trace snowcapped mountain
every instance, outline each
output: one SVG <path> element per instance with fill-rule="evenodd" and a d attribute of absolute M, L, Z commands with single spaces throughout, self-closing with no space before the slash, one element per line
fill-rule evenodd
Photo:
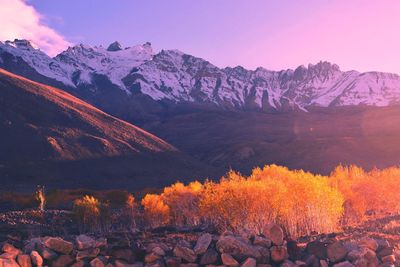
<path fill-rule="evenodd" d="M 300 66 L 294 70 L 271 71 L 260 67 L 255 70 L 248 70 L 242 67 L 227 68 L 221 69 L 202 59 L 174 50 L 164 50 L 155 54 L 150 43 L 124 48 L 116 41 L 107 48 L 90 46 L 82 44 L 69 48 L 52 59 L 25 40 L 0 42 L 0 67 L 16 72 L 21 61 L 40 75 L 59 82 L 70 88 L 74 88 L 75 92 L 88 89 L 96 91 L 98 84 L 94 77 L 100 75 L 121 90 L 127 98 L 135 98 L 139 94 L 147 96 L 156 101 L 170 101 L 174 103 L 205 103 L 227 108 L 259 110 L 279 110 L 296 109 L 307 110 L 308 107 L 319 106 L 323 107 L 360 105 L 383 106 L 400 103 L 400 77 L 396 74 L 373 72 L 362 73 L 355 71 L 341 71 L 337 65 L 326 62 L 320 62 L 316 65 Z M 31 72 L 28 76 L 34 76 Z"/>

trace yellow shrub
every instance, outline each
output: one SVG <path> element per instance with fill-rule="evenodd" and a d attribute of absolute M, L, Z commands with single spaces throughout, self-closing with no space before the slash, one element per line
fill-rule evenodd
<path fill-rule="evenodd" d="M 106 204 L 102 203 L 97 199 L 92 196 L 86 195 L 81 198 L 74 201 L 73 210 L 74 214 L 75 214 L 81 229 L 81 231 L 104 231 L 107 226 L 108 215 L 108 207 Z"/>
<path fill-rule="evenodd" d="M 141 203 L 144 208 L 144 214 L 147 221 L 152 227 L 157 227 L 165 225 L 169 223 L 170 219 L 170 212 L 169 208 L 162 200 L 161 196 L 154 194 L 148 194 L 142 199 Z"/>

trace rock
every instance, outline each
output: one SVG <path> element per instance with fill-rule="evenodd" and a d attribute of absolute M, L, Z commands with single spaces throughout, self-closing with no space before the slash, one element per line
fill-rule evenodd
<path fill-rule="evenodd" d="M 115 267 L 142 267 L 144 266 L 142 262 L 136 262 L 132 264 L 130 264 L 122 260 L 116 260 L 115 263 Z"/>
<path fill-rule="evenodd" d="M 218 261 L 219 255 L 214 249 L 210 248 L 204 253 L 200 260 L 200 264 L 203 265 L 207 265 L 216 263 Z"/>
<path fill-rule="evenodd" d="M 82 234 L 82 235 L 77 236 L 75 240 L 76 244 L 78 250 L 84 250 L 95 247 L 96 243 L 96 241 L 92 238 L 86 235 Z"/>
<path fill-rule="evenodd" d="M 122 50 L 122 48 L 121 44 L 117 41 L 116 41 L 112 43 L 108 46 L 107 51 L 117 51 Z"/>
<path fill-rule="evenodd" d="M 389 255 L 382 257 L 382 262 L 385 263 L 392 263 L 396 262 L 396 259 L 394 255 L 392 254 L 390 255 Z"/>
<path fill-rule="evenodd" d="M 43 259 L 51 261 L 57 258 L 58 257 L 57 253 L 51 250 L 52 249 L 44 248 L 41 252 L 41 254 L 43 258 Z"/>
<path fill-rule="evenodd" d="M 309 255 L 310 254 L 314 255 L 320 259 L 326 259 L 327 257 L 327 246 L 325 243 L 318 241 L 311 241 L 313 242 L 309 242 L 306 246 L 306 251 Z"/>
<path fill-rule="evenodd" d="M 158 260 L 155 262 L 144 265 L 147 267 L 165 267 L 164 261 L 162 260 Z"/>
<path fill-rule="evenodd" d="M 382 258 L 383 257 L 393 254 L 393 248 L 389 247 L 386 247 L 379 250 L 378 248 L 378 254 L 377 252 L 378 257 Z"/>
<path fill-rule="evenodd" d="M 221 256 L 222 263 L 227 266 L 231 267 L 235 267 L 239 266 L 239 264 L 231 255 L 226 253 L 222 253 Z"/>
<path fill-rule="evenodd" d="M 43 259 L 42 257 L 37 251 L 33 250 L 30 254 L 31 262 L 32 260 L 33 265 L 40 266 L 44 265 L 43 264 Z"/>
<path fill-rule="evenodd" d="M 93 248 L 85 250 L 81 251 L 78 251 L 76 255 L 76 260 L 79 261 L 83 260 L 84 259 L 92 259 L 96 257 L 100 253 L 100 249 L 98 248 Z"/>
<path fill-rule="evenodd" d="M 267 225 L 263 232 L 263 234 L 271 240 L 273 244 L 280 246 L 283 245 L 284 238 L 284 234 L 282 229 L 279 225 L 275 224 L 269 224 L 271 225 Z"/>
<path fill-rule="evenodd" d="M 14 256 L 12 257 L 15 259 L 17 255 L 22 254 L 22 251 L 16 248 L 12 245 L 8 243 L 6 243 L 2 246 L 2 250 L 3 252 Z"/>
<path fill-rule="evenodd" d="M 189 248 L 177 245 L 174 250 L 173 252 L 175 256 L 183 259 L 188 262 L 192 263 L 196 261 L 197 257 L 197 256 L 193 250 Z"/>
<path fill-rule="evenodd" d="M 347 253 L 347 249 L 345 247 L 342 242 L 338 241 L 327 246 L 327 256 L 330 262 L 335 263 L 336 263 L 342 260 L 346 257 Z M 346 267 L 344 266 L 339 266 L 342 267 Z"/>
<path fill-rule="evenodd" d="M 268 238 L 259 236 L 255 236 L 254 238 L 253 245 L 260 246 L 264 247 L 269 248 L 272 246 L 272 241 Z"/>
<path fill-rule="evenodd" d="M 194 263 L 189 263 L 185 264 L 180 264 L 180 267 L 198 267 L 198 264 Z"/>
<path fill-rule="evenodd" d="M 277 263 L 283 262 L 286 258 L 287 260 L 287 250 L 285 246 L 274 246 L 272 247 L 271 248 L 271 257 L 272 261 L 273 261 Z"/>
<path fill-rule="evenodd" d="M 209 246 L 211 243 L 212 239 L 212 235 L 208 233 L 204 233 L 206 234 L 201 235 L 197 241 L 197 242 L 194 248 L 194 252 L 197 254 L 204 254 L 207 250 Z"/>
<path fill-rule="evenodd" d="M 167 257 L 164 259 L 167 267 L 179 267 L 179 266 L 181 263 L 181 259 L 177 257 Z"/>
<path fill-rule="evenodd" d="M 110 255 L 117 259 L 120 259 L 125 261 L 129 263 L 134 263 L 136 259 L 135 260 L 135 256 L 132 250 L 128 248 L 115 248 L 111 251 Z"/>
<path fill-rule="evenodd" d="M 64 254 L 70 254 L 73 248 L 73 244 L 70 242 L 66 241 L 61 238 L 55 237 L 45 237 L 43 241 L 43 243 L 46 247 L 51 249 L 59 253 Z"/>
<path fill-rule="evenodd" d="M 54 267 L 62 267 L 69 266 L 73 264 L 75 260 L 71 255 L 62 255 L 55 259 L 56 260 L 52 261 L 51 266 Z"/>
<path fill-rule="evenodd" d="M 162 255 L 157 254 L 153 252 L 151 253 L 146 255 L 144 259 L 144 262 L 147 263 L 151 263 L 156 262 L 156 261 L 161 259 L 162 257 Z"/>
<path fill-rule="evenodd" d="M 165 253 L 164 249 L 160 248 L 162 247 L 156 246 L 158 247 L 154 247 L 152 250 L 152 252 L 160 256 L 165 256 L 166 253 Z"/>
<path fill-rule="evenodd" d="M 258 263 L 269 263 L 270 261 L 270 251 L 269 249 L 265 247 L 257 246 L 257 248 L 259 251 L 261 255 L 261 257 L 257 258 L 256 259 Z"/>
<path fill-rule="evenodd" d="M 286 260 L 279 266 L 282 267 L 297 267 L 297 265 L 291 261 L 290 260 Z"/>
<path fill-rule="evenodd" d="M 373 251 L 377 251 L 378 247 L 378 244 L 376 240 L 372 238 L 366 237 L 358 241 L 358 245 L 361 247 L 366 247 L 372 250 Z"/>
<path fill-rule="evenodd" d="M 42 242 L 41 238 L 31 238 L 25 242 L 24 249 L 23 249 L 26 254 L 31 254 L 29 253 L 33 250 L 37 250 L 42 244 Z"/>
<path fill-rule="evenodd" d="M 108 246 L 107 245 L 107 239 L 105 238 L 98 238 L 100 239 L 96 239 L 94 247 L 96 248 L 100 248 Z"/>
<path fill-rule="evenodd" d="M 18 263 L 13 259 L 0 258 L 0 267 L 20 267 Z"/>
<path fill-rule="evenodd" d="M 355 266 L 358 267 L 367 267 L 369 266 L 368 261 L 368 260 L 364 258 L 361 258 L 357 259 L 354 263 Z"/>
<path fill-rule="evenodd" d="M 320 260 L 314 255 L 309 255 L 306 260 L 306 265 L 309 267 L 320 267 Z"/>
<path fill-rule="evenodd" d="M 97 257 L 95 258 L 89 262 L 89 265 L 92 267 L 105 267 L 105 262 L 103 261 L 104 260 L 98 257 Z"/>
<path fill-rule="evenodd" d="M 333 267 L 353 267 L 355 266 L 348 261 L 343 261 L 345 262 L 341 262 L 333 265 Z"/>
<path fill-rule="evenodd" d="M 256 267 L 273 267 L 269 264 L 257 264 Z"/>
<path fill-rule="evenodd" d="M 71 267 L 84 267 L 85 266 L 85 262 L 83 261 L 79 261 L 71 265 Z"/>
<path fill-rule="evenodd" d="M 18 264 L 22 267 L 30 267 L 32 266 L 31 257 L 29 255 L 25 254 L 21 254 L 17 256 L 17 260 Z"/>
<path fill-rule="evenodd" d="M 220 253 L 226 253 L 231 255 L 234 256 L 248 258 L 246 257 L 259 258 L 262 256 L 257 248 L 257 247 L 251 245 L 245 242 L 241 239 L 237 238 L 233 236 L 221 236 L 218 241 L 216 245 L 217 249 Z"/>
<path fill-rule="evenodd" d="M 0 255 L 0 258 L 5 259 L 11 259 L 15 260 L 17 255 L 16 255 L 12 253 L 4 253 Z"/>
<path fill-rule="evenodd" d="M 241 267 L 256 267 L 256 260 L 253 258 L 247 258 L 241 265 Z"/>
<path fill-rule="evenodd" d="M 389 242 L 385 239 L 377 239 L 376 241 L 378 244 L 378 248 L 377 250 L 379 251 L 386 248 L 389 248 L 390 246 Z"/>

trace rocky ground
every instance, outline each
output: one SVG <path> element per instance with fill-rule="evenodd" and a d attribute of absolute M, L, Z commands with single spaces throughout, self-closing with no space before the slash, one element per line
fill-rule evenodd
<path fill-rule="evenodd" d="M 372 220 L 358 228 L 348 228 L 343 233 L 310 236 L 292 240 L 285 237 L 281 228 L 274 224 L 266 229 L 262 235 L 256 236 L 235 235 L 229 232 L 222 234 L 210 233 L 203 231 L 181 231 L 166 229 L 151 232 L 143 231 L 132 233 L 117 231 L 100 235 L 79 235 L 73 225 L 70 214 L 65 211 L 48 211 L 45 216 L 40 216 L 32 212 L 11 212 L 0 215 L 0 267 L 7 266 L 53 266 L 57 267 L 66 266 L 121 267 L 125 266 L 178 267 L 216 266 L 271 267 L 293 267 L 297 266 L 326 267 L 330 266 L 339 267 L 383 267 L 400 266 L 400 251 L 398 247 L 399 240 L 397 232 L 399 228 L 397 222 L 398 217 L 393 216 Z"/>

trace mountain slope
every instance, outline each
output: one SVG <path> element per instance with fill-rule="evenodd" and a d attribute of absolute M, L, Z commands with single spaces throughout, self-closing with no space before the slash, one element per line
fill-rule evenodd
<path fill-rule="evenodd" d="M 0 69 L 0 178 L 5 179 L 12 179 L 16 185 L 18 180 L 22 181 L 28 177 L 32 178 L 31 183 L 38 183 L 44 181 L 56 184 L 71 186 L 87 185 L 91 187 L 115 185 L 119 186 L 138 187 L 145 185 L 154 185 L 154 179 L 164 179 L 160 183 L 168 183 L 180 178 L 188 178 L 192 172 L 196 174 L 196 164 L 186 157 L 175 148 L 159 138 L 133 125 L 109 115 L 61 90 L 34 82 Z M 97 184 L 98 179 L 102 179 L 103 184 Z"/>
<path fill-rule="evenodd" d="M 396 74 L 373 72 L 360 73 L 356 71 L 341 71 L 337 65 L 322 61 L 316 65 L 300 66 L 294 70 L 273 71 L 262 68 L 248 70 L 239 66 L 234 68 L 219 68 L 207 61 L 175 50 L 163 50 L 158 53 L 154 53 L 150 43 L 122 49 L 119 43 L 112 43 L 108 49 L 80 44 L 70 48 L 53 58 L 36 49 L 26 40 L 16 40 L 11 42 L 0 43 L 0 66 L 13 72 L 49 84 L 62 83 L 67 90 L 119 116 L 129 117 L 129 114 L 117 114 L 118 104 L 108 104 L 103 102 L 110 90 L 114 97 L 119 97 L 117 103 L 126 105 L 125 110 L 130 110 L 137 103 L 136 98 L 149 98 L 152 110 L 159 102 L 176 103 L 190 103 L 216 106 L 223 109 L 276 111 L 301 109 L 305 111 L 314 106 L 322 107 L 367 105 L 372 106 L 388 106 L 400 103 L 400 77 Z M 121 94 L 116 93 L 115 89 L 119 90 Z M 52 81 L 42 81 L 48 78 Z"/>

